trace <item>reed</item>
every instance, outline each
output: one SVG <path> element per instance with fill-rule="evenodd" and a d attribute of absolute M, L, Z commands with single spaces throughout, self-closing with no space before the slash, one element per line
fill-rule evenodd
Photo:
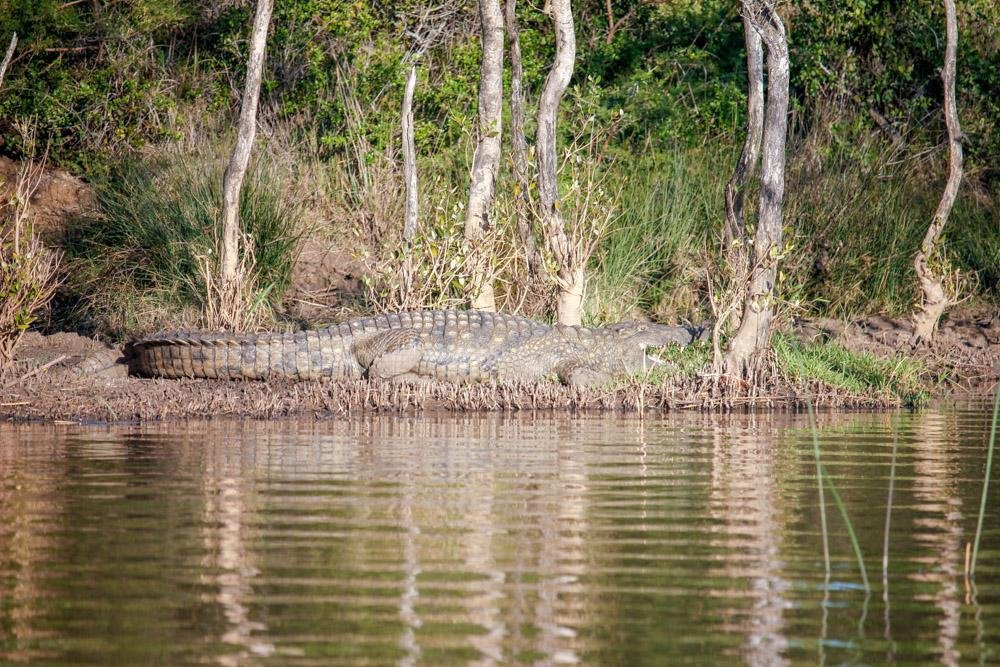
<path fill-rule="evenodd" d="M 834 501 L 845 523 L 858 564 L 859 570 L 866 593 L 870 593 L 871 589 L 863 556 L 855 529 L 846 508 L 838 491 L 824 464 L 820 461 L 820 448 L 818 436 L 818 431 L 812 406 L 810 401 L 808 405 L 812 435 L 814 453 L 817 469 L 817 484 L 820 490 L 820 499 L 826 570 L 830 571 L 829 551 L 825 507 L 825 502 L 822 490 L 824 483 L 829 490 Z"/>
<path fill-rule="evenodd" d="M 1000 414 L 1000 385 L 996 389 L 990 437 L 987 453 L 987 458 L 983 488 L 971 561 L 969 569 L 970 575 L 974 577 L 980 543 L 987 499 L 997 432 L 998 414 Z"/>

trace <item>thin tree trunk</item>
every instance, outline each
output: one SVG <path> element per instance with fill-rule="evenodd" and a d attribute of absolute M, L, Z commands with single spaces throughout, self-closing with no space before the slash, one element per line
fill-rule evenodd
<path fill-rule="evenodd" d="M 573 18 L 570 0 L 550 0 L 549 5 L 556 32 L 556 50 L 553 65 L 547 77 L 540 97 L 537 121 L 536 155 L 539 201 L 546 245 L 558 267 L 557 275 L 560 291 L 557 314 L 558 323 L 573 325 L 581 324 L 584 286 L 583 266 L 578 266 L 578 254 L 567 235 L 558 203 L 556 140 L 556 126 L 559 104 L 573 74 L 576 48 Z"/>
<path fill-rule="evenodd" d="M 728 348 L 724 361 L 724 369 L 727 374 L 741 376 L 746 375 L 754 359 L 769 346 L 774 306 L 774 291 L 778 257 L 781 251 L 783 240 L 782 204 L 784 188 L 785 154 L 789 84 L 789 59 L 784 25 L 775 10 L 773 0 L 743 0 L 743 11 L 762 38 L 767 48 L 767 95 L 762 149 L 761 184 L 758 221 L 754 242 L 754 262 L 749 292 L 745 299 L 741 323 Z"/>
<path fill-rule="evenodd" d="M 922 299 L 912 317 L 914 326 L 914 343 L 932 340 L 940 318 L 953 299 L 945 291 L 941 278 L 936 275 L 929 262 L 936 253 L 942 231 L 948 220 L 959 190 L 963 173 L 963 149 L 961 143 L 962 132 L 957 114 L 955 87 L 958 33 L 955 4 L 954 0 L 945 0 L 947 38 L 942 76 L 944 87 L 944 111 L 949 143 L 949 173 L 945 188 L 931 224 L 927 230 L 919 252 L 915 255 L 914 264 Z"/>
<path fill-rule="evenodd" d="M 0 63 L 0 88 L 2 85 L 5 75 L 15 51 L 18 40 L 16 32 L 12 34 L 11 40 L 4 57 L 2 63 Z"/>
<path fill-rule="evenodd" d="M 746 246 L 744 202 L 746 186 L 755 175 L 759 160 L 763 130 L 764 97 L 763 48 L 760 35 L 747 17 L 743 18 L 747 59 L 748 85 L 747 133 L 742 151 L 735 170 L 727 184 L 725 192 L 726 206 L 726 218 L 724 228 L 723 248 L 726 259 L 736 269 L 737 256 L 744 257 L 744 253 L 733 253 L 734 245 Z"/>
<path fill-rule="evenodd" d="M 417 187 L 418 183 L 414 137 L 414 123 L 412 107 L 413 98 L 416 81 L 416 65 L 411 67 L 406 85 L 401 115 L 403 164 L 405 187 L 405 208 L 403 238 L 407 246 L 411 245 L 416 234 L 418 209 Z"/>
<path fill-rule="evenodd" d="M 267 33 L 274 0 L 258 0 L 251 36 L 247 74 L 241 108 L 236 145 L 223 177 L 222 240 L 220 251 L 221 277 L 224 288 L 238 279 L 239 255 L 238 251 L 240 226 L 239 221 L 239 199 L 243 181 L 248 166 L 256 131 L 256 121 L 266 44 Z"/>
<path fill-rule="evenodd" d="M 525 134 L 525 94 L 523 88 L 523 69 L 518 26 L 516 16 L 516 0 L 505 0 L 505 23 L 509 41 L 511 72 L 510 106 L 511 110 L 511 138 L 514 172 L 520 192 L 515 201 L 515 213 L 517 217 L 517 228 L 530 274 L 540 275 L 542 268 L 541 256 L 536 245 L 531 218 L 532 214 L 530 183 L 528 173 L 528 146 Z"/>
<path fill-rule="evenodd" d="M 479 5 L 481 22 L 482 56 L 480 80 L 478 116 L 478 145 L 475 153 L 464 232 L 471 251 L 475 274 L 472 283 L 471 308 L 494 312 L 496 308 L 492 277 L 488 268 L 489 257 L 483 256 L 481 245 L 492 226 L 490 215 L 493 203 L 496 176 L 499 168 L 501 141 L 503 46 L 503 16 L 499 0 L 480 0 Z"/>

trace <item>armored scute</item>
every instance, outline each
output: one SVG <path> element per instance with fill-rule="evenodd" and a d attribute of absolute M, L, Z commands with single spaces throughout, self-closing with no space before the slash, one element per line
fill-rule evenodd
<path fill-rule="evenodd" d="M 613 377 L 643 371 L 659 362 L 645 353 L 647 348 L 671 344 L 686 345 L 699 337 L 700 329 L 639 322 L 626 322 L 599 328 L 555 325 L 551 326 L 518 316 L 474 311 L 436 310 L 397 313 L 368 317 L 316 330 L 286 334 L 169 333 L 149 337 L 132 344 L 131 371 L 149 377 L 265 380 L 275 378 L 302 380 L 372 377 L 403 380 L 475 381 L 492 378 L 501 381 L 538 381 L 552 377 L 572 385 L 587 385 L 605 382 Z"/>

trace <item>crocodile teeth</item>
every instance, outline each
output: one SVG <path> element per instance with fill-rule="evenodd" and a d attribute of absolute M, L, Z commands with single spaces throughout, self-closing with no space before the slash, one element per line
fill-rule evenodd
<path fill-rule="evenodd" d="M 667 365 L 668 362 L 656 356 L 648 353 L 644 355 L 644 370 L 648 370 L 647 363 L 654 367 L 663 365 Z"/>

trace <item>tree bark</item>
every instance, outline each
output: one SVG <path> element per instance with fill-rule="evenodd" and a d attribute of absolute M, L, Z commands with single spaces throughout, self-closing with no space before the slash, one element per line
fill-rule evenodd
<path fill-rule="evenodd" d="M 406 84 L 401 114 L 403 166 L 405 186 L 405 208 L 403 238 L 407 246 L 411 245 L 416 234 L 418 211 L 418 204 L 417 187 L 418 183 L 414 137 L 414 121 L 412 107 L 413 98 L 416 81 L 416 65 L 411 68 Z"/>
<path fill-rule="evenodd" d="M 526 114 L 525 109 L 525 94 L 523 88 L 523 68 L 519 36 L 519 29 L 516 17 L 516 0 L 505 0 L 505 25 L 509 41 L 511 73 L 510 107 L 511 111 L 511 141 L 514 172 L 519 190 L 515 203 L 515 214 L 517 218 L 517 227 L 529 272 L 534 275 L 540 275 L 543 267 L 541 257 L 536 244 L 533 229 L 530 184 L 528 172 L 528 147 L 525 131 Z"/>
<path fill-rule="evenodd" d="M 760 155 L 763 127 L 764 97 L 763 54 L 762 38 L 748 18 L 743 18 L 747 59 L 748 85 L 747 125 L 748 129 L 743 148 L 735 170 L 727 184 L 725 192 L 726 214 L 723 239 L 723 250 L 727 261 L 736 269 L 737 257 L 744 257 L 743 253 L 734 253 L 734 245 L 746 246 L 744 201 L 746 186 L 755 175 Z"/>
<path fill-rule="evenodd" d="M 942 76 L 944 87 L 944 112 L 949 144 L 949 173 L 945 188 L 931 224 L 928 228 L 919 251 L 915 256 L 914 263 L 922 298 L 912 317 L 914 328 L 914 343 L 932 340 L 941 316 L 953 300 L 953 296 L 947 294 L 941 279 L 930 265 L 931 258 L 936 254 L 942 231 L 948 220 L 959 190 L 963 174 L 963 149 L 961 143 L 962 132 L 957 114 L 955 86 L 958 33 L 955 4 L 954 0 L 945 0 L 946 20 L 946 46 Z"/>
<path fill-rule="evenodd" d="M 725 373 L 740 376 L 746 375 L 754 360 L 769 347 L 777 264 L 783 241 L 782 205 L 784 189 L 785 154 L 789 85 L 789 58 L 784 25 L 775 10 L 773 0 L 742 0 L 743 12 L 760 35 L 767 49 L 767 95 L 762 148 L 761 185 L 758 222 L 754 240 L 754 259 L 749 290 L 744 301 L 741 323 L 728 348 L 723 364 Z"/>
<path fill-rule="evenodd" d="M 239 121 L 236 145 L 223 177 L 222 240 L 220 251 L 221 275 L 223 286 L 238 279 L 239 253 L 239 201 L 242 185 L 249 162 L 256 131 L 256 121 L 268 29 L 274 0 L 258 0 L 251 36 L 247 73 Z"/>
<path fill-rule="evenodd" d="M 581 323 L 584 286 L 584 273 L 576 249 L 566 233 L 562 215 L 558 206 L 556 127 L 559 104 L 573 74 L 576 48 L 574 25 L 570 0 L 550 0 L 549 5 L 556 32 L 556 50 L 553 65 L 547 76 L 540 98 L 537 119 L 536 155 L 539 202 L 546 246 L 558 266 L 557 275 L 560 291 L 558 303 L 557 318 L 560 324 L 577 325 Z"/>
<path fill-rule="evenodd" d="M 2 62 L 0 65 L 0 88 L 2 85 L 5 75 L 15 51 L 18 40 L 17 33 L 13 33 L 8 47 Z"/>
<path fill-rule="evenodd" d="M 499 0 L 480 0 L 479 5 L 481 22 L 482 56 L 478 110 L 478 145 L 475 152 L 464 232 L 475 269 L 472 283 L 471 308 L 495 312 L 496 307 L 492 278 L 487 267 L 490 258 L 482 256 L 480 245 L 492 227 L 490 216 L 493 203 L 496 176 L 499 168 L 501 140 L 502 81 L 503 59 L 503 16 Z"/>

